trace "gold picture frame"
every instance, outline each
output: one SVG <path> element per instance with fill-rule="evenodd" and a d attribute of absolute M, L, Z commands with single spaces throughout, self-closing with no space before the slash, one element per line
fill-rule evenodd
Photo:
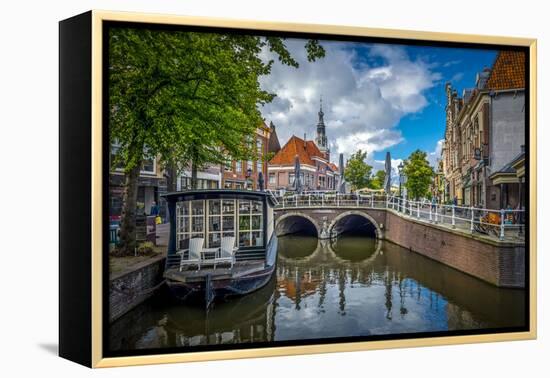
<path fill-rule="evenodd" d="M 91 88 L 89 108 L 90 126 L 87 131 L 90 143 L 90 167 L 86 168 L 90 179 L 81 185 L 91 185 L 89 203 L 90 223 L 77 231 L 89 235 L 90 246 L 84 244 L 83 248 L 90 248 L 85 261 L 78 262 L 68 257 L 61 242 L 61 274 L 60 285 L 61 295 L 60 314 L 60 355 L 94 368 L 229 359 L 337 352 L 489 342 L 535 339 L 537 334 L 536 280 L 537 178 L 536 172 L 537 140 L 536 130 L 537 98 L 537 39 L 400 30 L 345 26 L 270 22 L 138 13 L 116 12 L 94 10 L 83 15 L 86 19 L 85 26 L 78 26 L 79 30 L 88 30 L 90 38 L 90 76 L 89 81 Z M 388 38 L 415 41 L 452 42 L 527 47 L 529 52 L 529 172 L 529 236 L 528 264 L 529 331 L 520 332 L 420 338 L 340 343 L 199 352 L 160 354 L 122 357 L 104 357 L 102 349 L 104 320 L 103 315 L 103 242 L 104 238 L 103 225 L 104 217 L 102 205 L 104 198 L 103 165 L 104 141 L 102 133 L 103 101 L 103 42 L 104 36 L 103 23 L 109 21 L 155 24 L 247 29 L 257 31 L 310 33 L 323 35 Z M 67 292 L 72 276 L 66 272 L 71 269 L 76 272 L 85 271 L 90 279 L 89 286 L 84 286 L 84 299 L 89 302 L 90 315 L 83 322 L 90 321 L 89 328 L 79 330 L 89 335 L 90 347 L 88 357 L 73 353 L 78 337 L 72 335 L 79 329 L 76 325 L 66 328 L 68 319 L 75 316 L 71 309 L 77 302 L 73 299 L 63 300 L 63 296 L 75 295 Z M 77 42 L 64 43 L 61 35 L 60 61 L 66 48 L 77 46 Z M 61 94 L 60 111 L 62 115 L 68 105 Z M 68 229 L 75 226 L 66 225 L 61 230 L 61 238 Z M 61 170 L 61 187 L 63 188 L 63 170 Z M 62 64 L 59 74 L 64 75 Z M 82 340 L 89 340 L 86 335 Z"/>

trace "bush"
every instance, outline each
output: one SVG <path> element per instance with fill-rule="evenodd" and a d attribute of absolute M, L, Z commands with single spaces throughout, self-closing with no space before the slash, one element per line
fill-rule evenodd
<path fill-rule="evenodd" d="M 148 241 L 140 243 L 137 249 L 137 255 L 150 255 L 154 253 L 154 245 L 152 242 Z"/>

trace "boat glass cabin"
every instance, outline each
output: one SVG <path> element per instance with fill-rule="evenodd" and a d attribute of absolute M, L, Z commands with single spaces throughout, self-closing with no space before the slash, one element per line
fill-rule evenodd
<path fill-rule="evenodd" d="M 199 200 L 181 201 L 176 203 L 176 244 L 178 250 L 185 250 L 189 248 L 189 239 L 194 238 L 204 238 L 206 248 L 220 248 L 222 237 L 235 237 L 235 246 L 241 248 L 254 247 L 264 249 L 264 221 L 263 202 L 259 200 L 239 199 L 201 199 Z"/>
<path fill-rule="evenodd" d="M 273 234 L 273 210 L 274 200 L 270 193 L 234 190 L 198 190 L 166 194 L 169 209 L 170 233 L 170 241 L 167 256 L 167 268 L 176 268 L 181 270 L 203 269 L 208 263 L 214 263 L 216 258 L 222 258 L 223 252 L 231 248 L 235 262 L 251 260 L 267 260 L 267 254 Z M 199 263 L 193 265 L 193 258 L 199 258 Z M 184 264 L 186 269 L 180 269 Z M 198 250 L 198 255 L 193 252 Z"/>

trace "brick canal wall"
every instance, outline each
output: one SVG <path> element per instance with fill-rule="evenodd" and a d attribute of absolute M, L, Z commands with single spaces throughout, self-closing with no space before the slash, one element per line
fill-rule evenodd
<path fill-rule="evenodd" d="M 391 210 L 386 211 L 386 221 L 384 225 L 384 238 L 394 243 L 449 266 L 500 287 L 510 287 L 523 288 L 525 284 L 525 246 L 512 243 L 506 243 L 495 241 L 483 236 L 465 234 L 459 231 L 436 225 L 418 221 L 414 219 L 399 216 Z"/>
<path fill-rule="evenodd" d="M 164 281 L 163 275 L 165 263 L 165 256 L 158 256 L 135 265 L 130 271 L 115 275 L 110 278 L 109 287 L 109 320 L 112 322 L 146 300 L 151 297 Z"/>

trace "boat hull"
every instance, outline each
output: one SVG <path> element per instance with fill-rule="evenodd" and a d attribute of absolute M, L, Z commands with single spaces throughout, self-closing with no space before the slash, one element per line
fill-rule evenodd
<path fill-rule="evenodd" d="M 275 269 L 275 264 L 262 271 L 256 272 L 248 276 L 244 276 L 237 278 L 213 279 L 210 284 L 210 289 L 215 298 L 220 298 L 238 295 L 245 295 L 260 289 L 268 283 L 273 274 Z M 181 300 L 194 299 L 202 300 L 205 296 L 205 291 L 208 287 L 206 280 L 197 282 L 184 282 L 167 279 L 167 286 L 175 297 Z"/>

